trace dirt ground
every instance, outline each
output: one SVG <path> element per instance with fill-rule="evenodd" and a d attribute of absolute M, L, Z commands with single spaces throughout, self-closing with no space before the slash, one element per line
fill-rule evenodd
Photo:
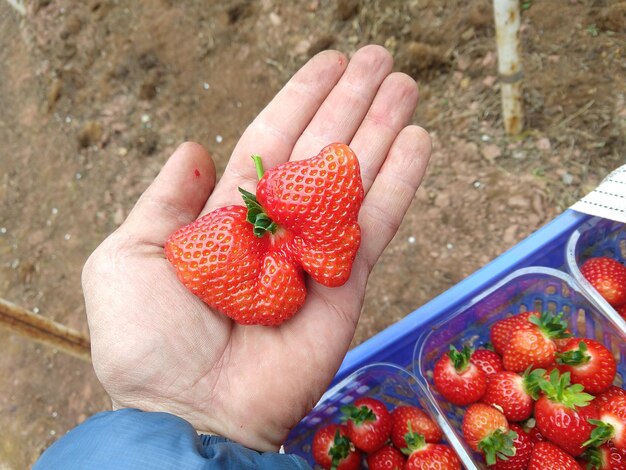
<path fill-rule="evenodd" d="M 333 47 L 349 54 L 367 43 L 385 44 L 394 54 L 397 68 L 414 76 L 421 85 L 421 105 L 413 120 L 432 132 L 435 149 L 429 171 L 399 232 L 373 272 L 354 344 L 359 344 L 463 279 L 553 218 L 596 185 L 608 172 L 626 161 L 626 2 L 606 0 L 521 0 L 526 129 L 522 136 L 507 139 L 502 126 L 493 21 L 490 0 L 374 0 L 230 1 L 30 0 L 24 17 L 0 0 L 0 296 L 87 334 L 79 273 L 88 254 L 121 222 L 177 144 L 188 138 L 207 146 L 221 172 L 241 132 L 301 64 L 318 51 Z M 91 414 L 108 408 L 108 401 L 89 365 L 0 330 L 0 470 L 28 468 L 53 441 Z"/>

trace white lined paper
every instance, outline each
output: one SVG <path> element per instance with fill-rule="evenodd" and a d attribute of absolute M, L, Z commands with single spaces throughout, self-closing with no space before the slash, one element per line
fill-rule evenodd
<path fill-rule="evenodd" d="M 623 165 L 608 175 L 596 188 L 573 205 L 571 209 L 591 215 L 626 223 L 626 165 Z"/>

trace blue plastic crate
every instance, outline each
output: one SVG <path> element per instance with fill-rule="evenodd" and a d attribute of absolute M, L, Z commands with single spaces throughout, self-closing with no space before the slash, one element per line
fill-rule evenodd
<path fill-rule="evenodd" d="M 456 309 L 486 289 L 492 286 L 517 269 L 530 266 L 541 266 L 562 269 L 566 268 L 565 248 L 571 235 L 577 228 L 591 218 L 587 215 L 568 210 L 497 258 L 470 276 L 402 319 L 348 352 L 331 385 L 334 385 L 365 365 L 375 362 L 390 362 L 409 369 L 413 359 L 413 351 L 415 342 L 425 325 L 436 321 L 439 317 Z"/>
<path fill-rule="evenodd" d="M 324 413 L 328 413 L 329 393 L 335 396 L 331 401 L 339 399 L 346 390 L 346 382 L 353 382 L 360 373 L 359 369 L 375 363 L 387 363 L 412 372 L 416 341 L 425 331 L 438 323 L 453 312 L 457 312 L 517 270 L 528 267 L 544 267 L 557 269 L 564 274 L 567 269 L 566 248 L 574 232 L 592 217 L 569 210 L 561 215 L 467 278 L 423 306 L 360 345 L 348 352 L 326 395 L 322 399 L 319 404 L 290 434 L 285 444 L 285 449 L 289 452 L 294 452 L 307 458 L 306 452 L 316 426 L 321 424 Z M 451 443 L 455 435 L 450 424 L 440 416 L 432 414 L 434 410 L 429 404 L 425 390 L 418 390 L 417 400 L 441 425 L 446 435 L 451 436 Z M 577 292 L 580 287 L 568 276 L 570 287 Z M 591 299 L 586 300 L 595 304 L 596 311 L 603 309 Z M 463 458 L 463 450 L 458 454 Z"/>

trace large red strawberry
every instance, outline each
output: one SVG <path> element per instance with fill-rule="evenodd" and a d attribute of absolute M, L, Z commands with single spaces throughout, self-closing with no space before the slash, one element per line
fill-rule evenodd
<path fill-rule="evenodd" d="M 494 465 L 497 459 L 505 460 L 515 455 L 515 451 L 513 442 L 517 435 L 514 431 L 511 431 L 505 416 L 494 407 L 480 403 L 475 403 L 468 408 L 463 418 L 462 429 L 463 435 L 467 443 L 473 450 L 481 452 L 485 456 L 485 460 L 488 465 Z"/>
<path fill-rule="evenodd" d="M 543 375 L 546 371 L 542 369 L 537 369 L 533 371 L 528 371 L 522 375 L 509 371 L 502 371 L 493 375 L 489 378 L 486 392 L 481 399 L 481 402 L 494 406 L 501 410 L 507 419 L 514 422 L 527 420 L 532 414 L 534 406 L 534 402 L 538 397 L 540 390 L 535 378 Z"/>
<path fill-rule="evenodd" d="M 562 350 L 556 354 L 558 368 L 562 372 L 569 372 L 570 376 L 571 382 L 583 385 L 586 392 L 594 395 L 606 391 L 612 383 L 615 377 L 616 371 L 616 362 L 612 353 L 604 345 L 597 341 L 585 338 L 571 338 Z"/>
<path fill-rule="evenodd" d="M 487 378 L 484 372 L 470 361 L 472 350 L 466 346 L 459 352 L 454 346 L 450 346 L 450 350 L 441 357 L 435 364 L 433 375 L 434 385 L 442 396 L 451 403 L 461 406 L 476 402 L 480 399 L 486 390 L 487 384 Z"/>
<path fill-rule="evenodd" d="M 361 460 L 361 455 L 360 451 L 356 449 L 347 436 L 347 430 L 344 425 L 331 424 L 319 429 L 314 436 L 312 443 L 312 454 L 315 461 L 325 469 L 340 470 L 355 470 L 360 468 Z"/>
<path fill-rule="evenodd" d="M 615 396 L 601 407 L 599 419 L 595 420 L 590 420 L 590 423 L 596 426 L 591 433 L 591 438 L 584 444 L 590 446 L 598 446 L 610 440 L 615 447 L 622 451 L 626 451 L 626 397 L 622 396 Z"/>
<path fill-rule="evenodd" d="M 534 415 L 537 427 L 543 436 L 575 457 L 579 455 L 584 451 L 584 443 L 590 439 L 594 425 L 589 422 L 590 419 L 598 419 L 599 415 L 596 405 L 592 402 L 593 396 L 583 392 L 583 387 L 579 384 L 570 385 L 569 373 L 560 374 L 555 368 L 551 373 L 549 381 L 543 378 L 536 379 L 544 394 L 535 403 Z"/>
<path fill-rule="evenodd" d="M 443 433 L 437 424 L 422 410 L 414 406 L 398 406 L 391 412 L 392 422 L 391 441 L 399 449 L 404 449 L 407 445 L 405 440 L 405 436 L 409 431 L 409 426 L 414 433 L 421 434 L 427 443 L 437 443 L 443 438 Z"/>
<path fill-rule="evenodd" d="M 561 314 L 555 316 L 545 312 L 540 317 L 530 316 L 528 321 L 534 325 L 529 329 L 519 329 L 512 334 L 503 355 L 503 364 L 505 369 L 516 372 L 522 372 L 530 367 L 547 369 L 554 364 L 557 346 L 554 340 L 571 336 L 567 331 L 567 326 Z"/>
<path fill-rule="evenodd" d="M 421 434 L 409 432 L 405 437 L 408 446 L 401 451 L 409 456 L 405 468 L 407 470 L 461 470 L 461 463 L 454 451 L 448 446 L 444 444 L 439 444 L 427 443 Z"/>
<path fill-rule="evenodd" d="M 495 464 L 488 468 L 495 470 L 526 470 L 529 464 L 535 442 L 529 434 L 516 424 L 511 424 L 510 429 L 518 435 L 513 441 L 513 446 L 515 450 L 515 454 L 509 457 L 505 460 L 498 458 Z"/>
<path fill-rule="evenodd" d="M 360 243 L 360 230 L 357 219 L 364 194 L 357 157 L 347 145 L 331 144 L 323 149 L 318 156 L 305 160 L 285 163 L 263 173 L 260 157 L 254 156 L 260 178 L 255 195 L 240 189 L 247 207 L 234 205 L 217 209 L 173 233 L 166 242 L 165 253 L 182 283 L 204 302 L 242 324 L 276 325 L 292 317 L 304 302 L 306 294 L 304 271 L 321 284 L 332 287 L 344 284 L 350 276 L 351 267 Z"/>
<path fill-rule="evenodd" d="M 583 460 L 587 463 L 586 466 L 589 470 L 626 470 L 626 452 L 618 449 L 609 442 L 596 448 L 596 447 L 589 448 L 583 455 Z"/>
<path fill-rule="evenodd" d="M 499 354 L 489 349 L 481 348 L 474 351 L 471 356 L 470 362 L 479 367 L 486 375 L 488 377 L 503 370 L 502 360 Z"/>
<path fill-rule="evenodd" d="M 626 397 L 626 390 L 617 386 L 612 385 L 604 392 L 599 394 L 595 396 L 594 402 L 599 409 L 603 408 L 602 407 L 616 396 L 622 396 Z"/>
<path fill-rule="evenodd" d="M 583 466 L 582 468 L 571 455 L 569 455 L 558 447 L 551 443 L 547 442 L 539 442 L 534 446 L 529 465 L 527 470 L 583 470 Z"/>
<path fill-rule="evenodd" d="M 384 445 L 390 436 L 392 425 L 392 418 L 384 403 L 374 398 L 368 397 L 363 397 L 356 400 L 353 404 L 341 407 L 343 418 L 346 422 L 348 436 L 357 448 L 365 452 L 370 453 L 376 451 Z"/>
<path fill-rule="evenodd" d="M 580 268 L 581 273 L 609 304 L 615 307 L 626 303 L 626 267 L 615 259 L 604 256 L 590 258 L 585 261 Z"/>
<path fill-rule="evenodd" d="M 514 332 L 521 329 L 533 329 L 533 324 L 529 322 L 529 318 L 532 316 L 539 318 L 541 314 L 539 312 L 529 311 L 510 317 L 498 321 L 494 323 L 490 330 L 490 340 L 493 347 L 496 352 L 502 355 L 509 343 Z"/>
<path fill-rule="evenodd" d="M 386 445 L 377 451 L 367 456 L 367 461 L 369 470 L 405 470 L 406 459 L 400 450 L 390 445 Z"/>

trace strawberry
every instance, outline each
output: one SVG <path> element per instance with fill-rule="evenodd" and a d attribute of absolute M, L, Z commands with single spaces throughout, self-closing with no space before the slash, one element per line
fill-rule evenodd
<path fill-rule="evenodd" d="M 533 326 L 529 329 L 519 329 L 513 332 L 503 354 L 503 364 L 505 369 L 515 372 L 522 372 L 530 367 L 547 369 L 554 363 L 557 346 L 553 339 L 568 337 L 566 322 L 562 320 L 562 314 L 555 316 L 544 312 L 540 317 L 530 316 L 528 320 Z"/>
<path fill-rule="evenodd" d="M 325 286 L 334 287 L 344 284 L 350 276 L 351 267 L 360 243 L 360 230 L 357 219 L 364 195 L 357 158 L 350 148 L 342 144 L 331 144 L 323 149 L 318 156 L 305 160 L 285 163 L 263 173 L 260 157 L 253 156 L 260 179 L 255 195 L 240 188 L 246 207 L 236 205 L 219 208 L 173 233 L 165 243 L 165 253 L 181 282 L 204 302 L 242 324 L 277 325 L 292 317 L 304 302 L 306 295 L 304 272 Z"/>
<path fill-rule="evenodd" d="M 595 396 L 594 402 L 599 409 L 600 409 L 614 397 L 617 396 L 626 396 L 626 391 L 622 388 L 612 385 L 604 392 L 599 394 Z"/>
<path fill-rule="evenodd" d="M 609 442 L 599 447 L 593 447 L 585 451 L 583 458 L 587 464 L 586 467 L 590 470 L 626 470 L 626 452 L 618 449 Z"/>
<path fill-rule="evenodd" d="M 402 452 L 394 447 L 389 445 L 386 445 L 381 448 L 367 457 L 367 461 L 369 470 L 404 470 L 406 462 L 406 459 Z"/>
<path fill-rule="evenodd" d="M 594 340 L 583 338 L 571 338 L 562 350 L 556 354 L 556 360 L 558 367 L 561 372 L 569 372 L 570 376 L 571 382 L 583 385 L 586 392 L 594 395 L 606 391 L 612 383 L 616 374 L 616 362 L 611 352 L 602 344 Z"/>
<path fill-rule="evenodd" d="M 615 259 L 604 256 L 590 258 L 585 261 L 580 268 L 580 272 L 586 279 L 610 305 L 615 307 L 626 304 L 626 267 Z"/>
<path fill-rule="evenodd" d="M 496 352 L 489 349 L 482 348 L 474 351 L 470 358 L 470 362 L 480 368 L 486 375 L 488 377 L 503 370 L 502 358 Z"/>
<path fill-rule="evenodd" d="M 532 329 L 533 325 L 528 321 L 531 316 L 541 317 L 539 312 L 529 311 L 497 321 L 490 329 L 490 339 L 495 351 L 501 355 L 503 354 L 511 339 L 512 334 L 519 329 Z"/>
<path fill-rule="evenodd" d="M 461 464 L 455 452 L 448 446 L 444 444 L 439 444 L 427 443 L 422 435 L 409 431 L 405 437 L 407 443 L 407 447 L 402 449 L 402 452 L 409 456 L 405 468 L 407 470 L 429 470 L 433 469 L 444 470 L 461 470 Z"/>
<path fill-rule="evenodd" d="M 495 408 L 481 403 L 475 403 L 468 408 L 464 416 L 462 426 L 462 431 L 466 441 L 473 450 L 481 452 L 485 456 L 485 460 L 488 465 L 495 465 L 496 459 L 505 460 L 515 455 L 515 450 L 512 442 L 517 438 L 517 434 L 511 430 L 505 416 Z"/>
<path fill-rule="evenodd" d="M 599 417 L 597 406 L 592 402 L 593 396 L 583 392 L 583 386 L 579 384 L 570 385 L 569 373 L 560 374 L 555 368 L 550 374 L 550 381 L 542 377 L 536 380 L 544 394 L 535 403 L 534 415 L 537 427 L 543 436 L 575 457 L 583 453 L 585 442 L 589 440 L 594 426 L 587 420 Z"/>
<path fill-rule="evenodd" d="M 534 402 L 537 398 L 540 390 L 535 377 L 545 375 L 545 370 L 541 369 L 537 369 L 533 371 L 528 371 L 521 376 L 514 372 L 508 371 L 503 371 L 493 375 L 489 378 L 486 392 L 481 399 L 482 403 L 494 406 L 502 411 L 508 421 L 522 421 L 528 419 L 532 414 L 534 406 Z"/>
<path fill-rule="evenodd" d="M 342 407 L 343 419 L 346 423 L 348 436 L 357 448 L 368 453 L 376 451 L 384 445 L 390 436 L 392 425 L 392 419 L 384 403 L 374 398 L 368 397 L 363 397 L 356 400 L 353 404 Z"/>
<path fill-rule="evenodd" d="M 405 436 L 409 431 L 409 425 L 415 433 L 423 435 L 427 443 L 437 443 L 443 438 L 443 433 L 439 427 L 425 412 L 418 408 L 413 406 L 398 406 L 391 412 L 392 424 L 391 438 L 393 445 L 400 449 L 406 448 L 407 444 L 405 440 Z"/>
<path fill-rule="evenodd" d="M 314 436 L 312 443 L 312 454 L 315 461 L 325 469 L 340 470 L 355 470 L 360 468 L 361 458 L 361 453 L 356 449 L 347 436 L 347 430 L 345 426 L 336 424 L 331 424 L 319 429 Z"/>
<path fill-rule="evenodd" d="M 436 363 L 434 367 L 433 378 L 435 386 L 439 392 L 445 399 L 454 404 L 461 406 L 476 402 L 481 398 L 485 391 L 487 386 L 487 378 L 484 372 L 470 361 L 472 350 L 466 346 L 459 352 L 454 346 L 450 346 L 449 352 L 443 355 Z"/>
<path fill-rule="evenodd" d="M 600 408 L 600 414 L 599 419 L 590 419 L 589 422 L 596 426 L 591 433 L 591 438 L 583 445 L 590 446 L 599 446 L 610 440 L 613 445 L 618 449 L 622 451 L 626 451 L 626 397 L 622 396 L 615 396 Z"/>
<path fill-rule="evenodd" d="M 494 470 L 525 470 L 528 466 L 532 453 L 533 448 L 535 443 L 530 435 L 523 430 L 522 427 L 516 424 L 511 424 L 510 429 L 518 435 L 513 441 L 513 446 L 515 450 L 515 454 L 506 460 L 498 459 L 494 465 L 489 467 Z"/>
<path fill-rule="evenodd" d="M 534 445 L 528 469 L 529 470 L 583 470 L 583 466 L 582 468 L 571 455 L 569 455 L 558 447 L 549 442 L 540 442 Z"/>

